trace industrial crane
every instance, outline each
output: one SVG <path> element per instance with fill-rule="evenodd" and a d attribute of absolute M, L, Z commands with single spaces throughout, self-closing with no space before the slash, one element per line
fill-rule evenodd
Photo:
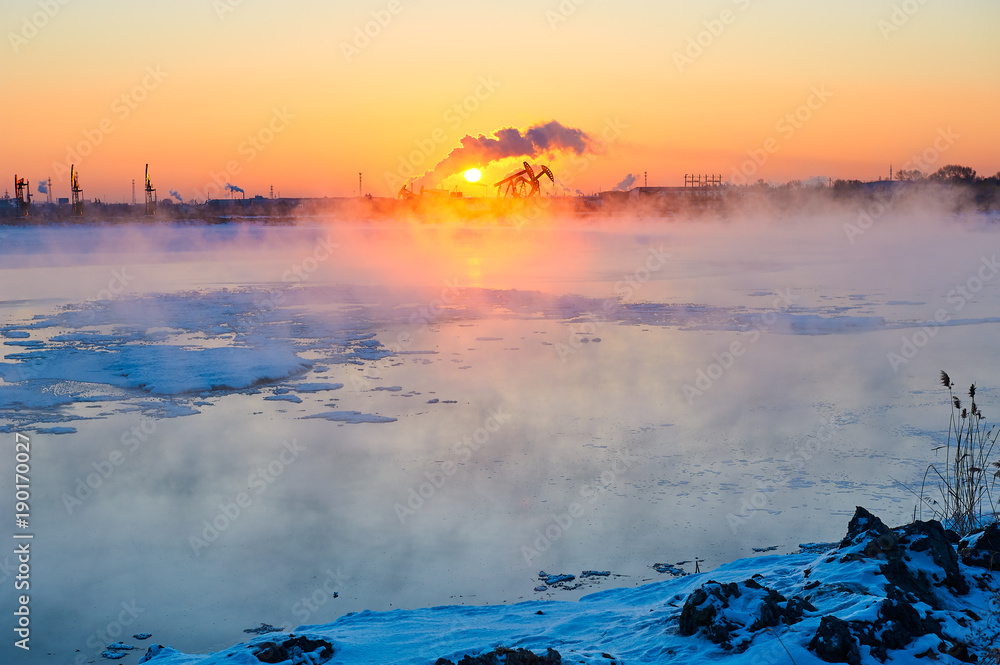
<path fill-rule="evenodd" d="M 526 160 L 521 170 L 508 176 L 495 184 L 498 198 L 503 190 L 503 197 L 510 195 L 516 198 L 528 198 L 540 194 L 540 178 L 545 174 L 554 184 L 554 176 L 548 166 L 542 165 L 536 175 L 533 169 Z"/>

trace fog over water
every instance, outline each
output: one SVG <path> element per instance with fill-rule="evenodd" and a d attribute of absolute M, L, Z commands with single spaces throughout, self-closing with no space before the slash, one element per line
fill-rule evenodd
<path fill-rule="evenodd" d="M 286 628 L 330 621 L 346 612 L 454 604 L 497 604 L 540 596 L 573 599 L 597 587 L 632 586 L 661 577 L 651 565 L 699 560 L 702 571 L 768 546 L 788 553 L 804 542 L 837 540 L 857 504 L 896 524 L 912 517 L 915 488 L 947 429 L 949 406 L 936 376 L 946 369 L 960 386 L 976 382 L 978 400 L 991 422 L 998 413 L 996 333 L 1000 317 L 997 219 L 978 214 L 955 214 L 932 200 L 904 202 L 866 220 L 857 205 L 818 206 L 808 214 L 757 207 L 715 215 L 656 217 L 649 211 L 600 218 L 542 217 L 526 225 L 477 221 L 362 220 L 345 215 L 278 226 L 251 223 L 0 227 L 0 428 L 11 442 L 18 431 L 31 436 L 33 662 L 96 662 L 105 644 L 141 631 L 186 652 L 204 651 L 244 640 L 243 630 L 265 622 Z M 618 574 L 575 591 L 534 591 L 539 571 L 579 574 L 589 568 Z M 12 478 L 0 479 L 0 510 L 13 514 Z M 10 553 L 0 555 L 0 576 L 10 585 Z M 2 613 L 16 607 L 6 593 Z"/>

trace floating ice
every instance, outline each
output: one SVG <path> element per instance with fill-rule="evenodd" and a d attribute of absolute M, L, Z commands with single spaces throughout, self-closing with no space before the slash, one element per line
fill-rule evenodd
<path fill-rule="evenodd" d="M 302 417 L 305 419 L 323 419 L 334 422 L 341 422 L 354 424 L 365 423 L 383 423 L 396 422 L 396 418 L 387 417 L 371 414 L 366 414 L 355 411 L 329 411 Z"/>
<path fill-rule="evenodd" d="M 300 383 L 292 385 L 291 388 L 297 392 L 304 393 L 311 393 L 325 391 L 337 390 L 343 388 L 345 384 L 339 383 L 315 382 L 311 383 Z"/>

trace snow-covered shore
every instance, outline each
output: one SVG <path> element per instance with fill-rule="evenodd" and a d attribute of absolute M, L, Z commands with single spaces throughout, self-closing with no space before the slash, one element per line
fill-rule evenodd
<path fill-rule="evenodd" d="M 289 632 L 271 632 L 217 653 L 193 655 L 153 644 L 141 661 L 156 665 L 223 665 L 266 663 L 370 663 L 424 665 L 499 663 L 693 663 L 719 660 L 736 665 L 837 662 L 851 663 L 974 662 L 998 631 L 996 609 L 1000 577 L 988 567 L 1000 557 L 1000 530 L 995 526 L 962 541 L 935 521 L 914 523 L 892 529 L 859 506 L 841 543 L 805 546 L 796 554 L 740 559 L 709 572 L 626 589 L 612 589 L 588 595 L 577 602 L 539 601 L 488 607 L 455 606 L 385 612 L 350 613 L 329 624 L 300 626 Z"/>

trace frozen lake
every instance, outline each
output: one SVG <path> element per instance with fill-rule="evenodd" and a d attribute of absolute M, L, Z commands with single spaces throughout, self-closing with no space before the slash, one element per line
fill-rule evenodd
<path fill-rule="evenodd" d="M 912 494 L 947 429 L 949 408 L 937 374 L 946 369 L 961 387 L 976 381 L 979 402 L 992 422 L 998 413 L 999 226 L 988 216 L 885 215 L 860 234 L 844 232 L 858 212 L 773 221 L 553 220 L 525 226 L 363 223 L 351 220 L 312 220 L 295 226 L 167 224 L 0 228 L 0 430 L 8 441 L 2 468 L 12 467 L 15 433 L 31 436 L 32 662 L 99 662 L 104 646 L 121 638 L 145 651 L 135 632 L 190 653 L 229 646 L 263 622 L 284 627 L 327 622 L 347 612 L 451 604 L 494 604 L 541 597 L 572 599 L 592 590 L 662 579 L 655 562 L 706 570 L 766 547 L 790 553 L 802 542 L 838 540 L 857 504 L 893 524 L 909 521 L 916 501 Z M 576 590 L 535 591 L 540 572 L 611 571 Z M 0 511 L 14 514 L 12 473 L 0 479 Z M 0 556 L 2 584 L 13 587 L 10 547 Z M 0 610 L 10 618 L 14 599 L 5 592 Z M 10 663 L 11 640 L 4 640 L 0 659 Z"/>

